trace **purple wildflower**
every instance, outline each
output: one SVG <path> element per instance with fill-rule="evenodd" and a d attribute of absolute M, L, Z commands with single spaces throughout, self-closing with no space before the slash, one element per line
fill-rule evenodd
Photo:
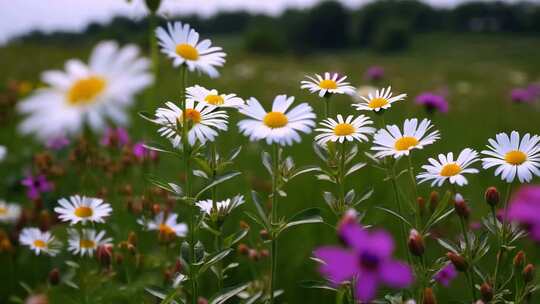
<path fill-rule="evenodd" d="M 117 128 L 108 128 L 103 136 L 101 140 L 101 144 L 104 146 L 116 146 L 120 147 L 125 145 L 129 143 L 129 136 L 127 132 L 124 128 L 119 127 Z"/>
<path fill-rule="evenodd" d="M 448 113 L 448 103 L 443 95 L 430 92 L 424 92 L 416 97 L 415 100 L 416 104 L 424 106 L 429 113 L 433 113 L 436 110 L 443 113 Z"/>
<path fill-rule="evenodd" d="M 29 174 L 22 180 L 22 184 L 27 188 L 27 197 L 33 200 L 40 198 L 41 193 L 49 192 L 53 190 L 53 184 L 49 181 L 47 179 L 45 175 L 41 175 L 33 176 Z"/>
<path fill-rule="evenodd" d="M 65 147 L 69 145 L 70 143 L 69 139 L 66 136 L 62 135 L 61 136 L 57 136 L 49 139 L 46 143 L 46 147 L 49 149 L 56 150 L 60 150 Z"/>
<path fill-rule="evenodd" d="M 524 225 L 529 231 L 532 238 L 536 241 L 540 242 L 540 218 L 538 215 L 540 212 L 540 185 L 533 186 L 525 186 L 515 193 L 512 198 L 510 204 L 508 211 L 508 219 L 511 220 L 516 221 Z"/>
<path fill-rule="evenodd" d="M 383 67 L 379 66 L 370 66 L 366 71 L 364 75 L 364 78 L 369 81 L 377 81 L 381 80 L 384 76 L 385 72 Z"/>
<path fill-rule="evenodd" d="M 532 102 L 540 97 L 540 83 L 533 83 L 529 85 L 528 85 L 527 89 L 529 92 L 531 99 Z"/>
<path fill-rule="evenodd" d="M 371 231 L 366 230 L 356 223 L 342 225 L 339 234 L 347 248 L 331 246 L 320 247 L 314 251 L 315 257 L 323 261 L 319 270 L 332 284 L 337 285 L 350 279 L 355 285 L 355 297 L 361 301 L 367 302 L 375 298 L 378 285 L 383 284 L 395 288 L 405 288 L 413 282 L 413 273 L 407 264 L 392 259 L 392 253 L 394 249 L 394 241 L 387 232 L 381 230 Z"/>
<path fill-rule="evenodd" d="M 528 89 L 520 88 L 514 88 L 510 93 L 510 97 L 513 102 L 518 103 L 527 103 L 532 101 L 532 98 L 531 93 Z"/>
<path fill-rule="evenodd" d="M 157 152 L 153 150 L 151 150 L 145 147 L 144 142 L 140 141 L 133 146 L 132 151 L 136 158 L 140 160 L 150 159 L 151 160 L 155 160 L 157 157 Z"/>
<path fill-rule="evenodd" d="M 458 274 L 457 271 L 452 263 L 448 263 L 448 264 L 439 270 L 433 277 L 434 280 L 446 287 L 450 285 L 451 281 L 456 278 Z"/>

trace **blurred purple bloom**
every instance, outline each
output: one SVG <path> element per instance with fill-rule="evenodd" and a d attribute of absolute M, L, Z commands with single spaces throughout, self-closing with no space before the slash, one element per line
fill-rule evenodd
<path fill-rule="evenodd" d="M 444 286 L 447 287 L 449 286 L 452 280 L 456 278 L 458 274 L 457 271 L 452 263 L 449 263 L 440 270 L 433 276 L 433 279 Z"/>
<path fill-rule="evenodd" d="M 528 89 L 520 88 L 516 88 L 511 91 L 510 96 L 511 100 L 516 103 L 518 103 L 531 102 L 533 98 L 532 97 L 531 93 Z"/>
<path fill-rule="evenodd" d="M 378 285 L 383 284 L 395 288 L 405 288 L 413 282 L 413 273 L 407 264 L 392 259 L 392 253 L 394 249 L 394 241 L 387 232 L 380 230 L 369 232 L 356 223 L 341 225 L 339 233 L 347 248 L 331 246 L 320 247 L 314 251 L 315 257 L 323 261 L 319 270 L 332 284 L 337 285 L 345 281 L 350 280 L 355 282 L 355 296 L 358 300 L 366 302 L 375 298 Z"/>
<path fill-rule="evenodd" d="M 157 157 L 157 152 L 153 150 L 151 150 L 145 147 L 144 142 L 140 141 L 139 140 L 133 147 L 132 151 L 136 158 L 140 160 L 150 159 L 151 160 L 155 160 Z"/>
<path fill-rule="evenodd" d="M 69 139 L 66 136 L 62 135 L 60 136 L 54 137 L 49 139 L 46 143 L 46 147 L 49 149 L 56 150 L 60 150 L 65 147 L 69 145 L 70 143 Z"/>
<path fill-rule="evenodd" d="M 528 89 L 530 95 L 533 100 L 538 99 L 540 96 L 540 83 L 532 83 L 527 87 L 527 91 Z"/>
<path fill-rule="evenodd" d="M 117 128 L 108 128 L 103 136 L 101 140 L 101 144 L 105 146 L 116 146 L 120 147 L 125 145 L 129 143 L 129 136 L 127 132 L 124 128 L 119 127 Z"/>
<path fill-rule="evenodd" d="M 379 66 L 372 66 L 368 68 L 365 73 L 364 78 L 369 81 L 376 81 L 381 80 L 384 76 L 385 72 L 383 67 Z"/>
<path fill-rule="evenodd" d="M 531 238 L 532 238 L 536 241 L 540 242 L 540 185 L 533 186 L 525 186 L 515 193 L 512 197 L 508 211 L 508 220 L 516 221 L 524 225 L 529 230 Z"/>
<path fill-rule="evenodd" d="M 443 113 L 448 113 L 448 103 L 443 95 L 438 94 L 431 92 L 424 92 L 416 97 L 415 102 L 420 105 L 424 106 L 428 112 L 432 113 L 436 110 Z"/>
<path fill-rule="evenodd" d="M 30 174 L 20 182 L 27 188 L 27 197 L 33 200 L 40 198 L 41 193 L 49 192 L 53 190 L 53 184 L 47 180 L 46 175 L 41 175 L 33 176 Z"/>

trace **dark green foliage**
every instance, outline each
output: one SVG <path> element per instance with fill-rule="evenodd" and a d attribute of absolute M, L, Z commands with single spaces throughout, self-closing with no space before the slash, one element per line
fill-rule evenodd
<path fill-rule="evenodd" d="M 375 50 L 382 52 L 398 51 L 407 48 L 410 42 L 411 38 L 411 31 L 409 25 L 404 22 L 394 21 L 389 21 L 379 26 L 375 34 L 372 45 Z"/>

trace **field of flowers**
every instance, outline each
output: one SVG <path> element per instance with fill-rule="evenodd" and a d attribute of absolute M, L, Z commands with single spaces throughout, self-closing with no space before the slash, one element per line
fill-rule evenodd
<path fill-rule="evenodd" d="M 539 39 L 523 37 L 432 35 L 419 36 L 407 53 L 380 55 L 358 50 L 319 53 L 306 56 L 255 56 L 244 52 L 233 37 L 201 37 L 188 24 L 172 23 L 158 30 L 150 51 L 109 41 L 93 45 L 63 47 L 52 45 L 16 44 L 0 49 L 3 88 L 0 98 L 0 169 L 0 246 L 1 270 L 0 303 L 414 303 L 537 303 L 534 265 L 538 258 L 540 191 L 540 127 L 540 93 L 537 85 L 540 62 L 532 51 L 540 46 Z"/>

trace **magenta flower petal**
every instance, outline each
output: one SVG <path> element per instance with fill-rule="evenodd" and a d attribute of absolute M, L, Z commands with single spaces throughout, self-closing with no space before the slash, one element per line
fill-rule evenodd
<path fill-rule="evenodd" d="M 358 271 L 357 262 L 357 258 L 354 252 L 337 247 L 321 247 L 314 251 L 314 256 L 325 262 L 320 267 L 319 271 L 329 279 L 333 283 L 337 285 L 352 278 Z"/>
<path fill-rule="evenodd" d="M 409 285 L 413 282 L 414 278 L 412 272 L 410 268 L 407 264 L 401 262 L 395 261 L 388 261 L 381 266 L 380 275 L 383 282 L 387 285 L 394 288 L 403 288 Z"/>
<path fill-rule="evenodd" d="M 367 272 L 365 273 L 363 272 L 357 276 L 356 280 L 355 291 L 355 295 L 357 299 L 363 302 L 368 302 L 376 297 L 377 285 L 378 284 L 376 274 Z"/>
<path fill-rule="evenodd" d="M 457 271 L 453 265 L 453 264 L 449 263 L 440 270 L 433 276 L 433 279 L 444 286 L 447 287 L 449 286 L 451 281 L 456 278 L 458 274 Z"/>
<path fill-rule="evenodd" d="M 368 235 L 364 228 L 357 223 L 349 222 L 350 223 L 343 224 L 340 228 L 338 232 L 340 238 L 346 245 L 358 250 L 365 248 Z"/>
<path fill-rule="evenodd" d="M 384 231 L 380 230 L 376 230 L 368 236 L 369 240 L 368 240 L 370 251 L 376 252 L 379 257 L 387 258 L 391 256 L 394 249 L 394 243 L 392 238 L 390 234 Z"/>
<path fill-rule="evenodd" d="M 514 194 L 511 200 L 508 212 L 508 218 L 513 221 L 519 222 L 528 228 L 530 233 L 530 237 L 536 241 L 540 241 L 540 217 L 537 216 L 540 212 L 540 186 L 524 186 Z"/>

